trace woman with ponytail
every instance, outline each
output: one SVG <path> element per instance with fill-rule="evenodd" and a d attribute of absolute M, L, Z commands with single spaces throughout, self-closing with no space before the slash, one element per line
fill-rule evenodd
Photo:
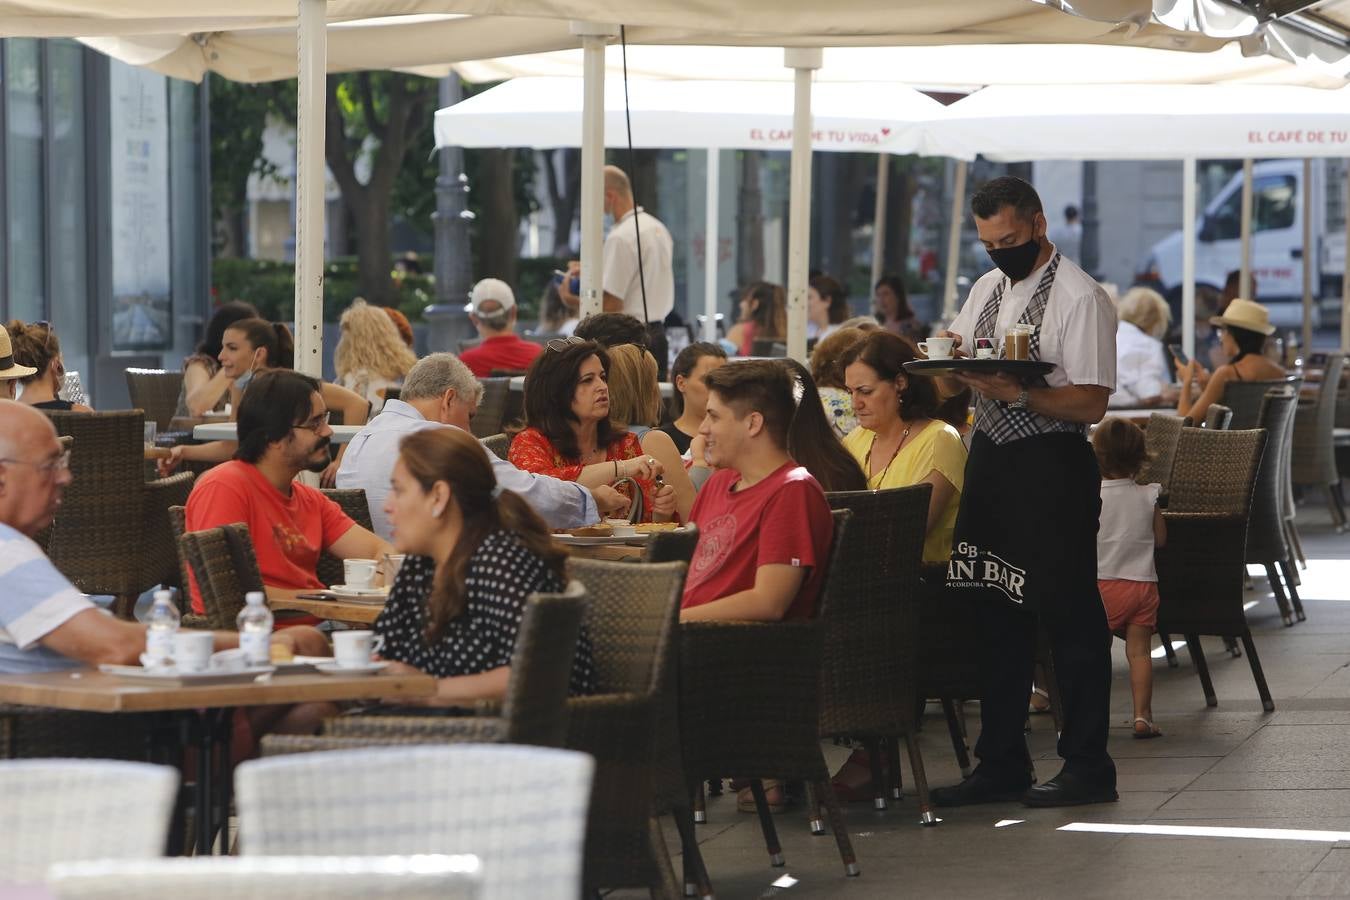
<path fill-rule="evenodd" d="M 234 421 L 243 393 L 256 375 L 272 369 L 290 369 L 294 367 L 294 342 L 286 325 L 255 317 L 234 321 L 224 329 L 218 358 L 221 372 L 230 382 L 231 421 Z M 320 390 L 327 410 L 342 414 L 342 425 L 362 425 L 366 423 L 370 407 L 366 399 L 346 388 L 320 381 Z M 203 444 L 174 446 L 170 458 L 160 463 L 160 475 L 168 475 L 182 460 L 216 463 L 231 459 L 237 449 L 237 441 L 216 441 Z M 334 487 L 341 451 L 321 476 L 322 487 Z"/>
<path fill-rule="evenodd" d="M 845 450 L 824 411 L 824 407 L 813 378 L 805 366 L 794 359 L 786 359 L 782 361 L 795 381 L 794 394 L 796 409 L 788 430 L 788 454 L 812 474 L 825 492 L 867 490 L 867 480 L 857 461 Z"/>
<path fill-rule="evenodd" d="M 520 496 L 499 488 L 484 447 L 467 432 L 447 427 L 415 432 L 403 439 L 384 510 L 392 529 L 395 548 L 407 555 L 374 629 L 384 640 L 382 655 L 395 674 L 426 673 L 438 678 L 437 693 L 423 702 L 430 706 L 461 706 L 480 699 L 498 700 L 504 697 L 517 633 L 527 597 L 534 592 L 561 592 L 566 584 L 565 551 L 553 541 L 545 523 Z M 573 694 L 589 693 L 593 682 L 589 639 L 582 632 L 569 686 Z"/>

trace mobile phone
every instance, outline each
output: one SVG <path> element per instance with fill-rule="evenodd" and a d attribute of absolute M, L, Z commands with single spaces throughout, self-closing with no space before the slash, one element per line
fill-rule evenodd
<path fill-rule="evenodd" d="M 1178 365 L 1185 365 L 1189 362 L 1189 358 L 1185 352 L 1182 345 L 1178 343 L 1169 344 L 1168 349 L 1175 359 Z"/>
<path fill-rule="evenodd" d="M 580 278 L 574 275 L 569 282 L 569 289 L 572 294 L 580 294 Z M 556 269 L 553 272 L 553 283 L 560 286 L 567 277 L 567 273 Z"/>

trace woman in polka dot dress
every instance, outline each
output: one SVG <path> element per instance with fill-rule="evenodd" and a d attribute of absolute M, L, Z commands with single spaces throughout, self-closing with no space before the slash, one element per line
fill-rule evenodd
<path fill-rule="evenodd" d="M 501 699 L 505 694 L 511 657 L 527 597 L 534 592 L 561 592 L 565 586 L 565 551 L 551 539 L 547 526 L 524 500 L 512 492 L 499 490 L 484 447 L 468 433 L 456 429 L 432 429 L 412 433 L 403 440 L 385 506 L 396 548 L 407 555 L 374 630 L 384 638 L 382 655 L 393 673 L 423 672 L 439 678 L 437 694 L 421 702 L 431 706 L 461 706 L 480 699 Z M 589 639 L 583 630 L 569 686 L 573 694 L 589 693 L 593 682 Z"/>

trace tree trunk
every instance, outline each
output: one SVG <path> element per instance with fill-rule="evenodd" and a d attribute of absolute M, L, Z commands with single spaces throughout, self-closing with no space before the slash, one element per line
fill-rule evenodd
<path fill-rule="evenodd" d="M 551 253 L 558 258 L 572 257 L 571 228 L 576 216 L 580 189 L 580 153 L 577 149 L 563 148 L 541 152 L 544 158 L 548 193 L 554 226 L 554 245 Z"/>
<path fill-rule="evenodd" d="M 343 196 L 355 224 L 358 278 L 361 295 L 371 304 L 388 305 L 393 304 L 394 292 L 391 279 L 392 259 L 389 224 L 390 218 L 390 199 L 388 193 L 363 190 L 354 197 Z"/>
<path fill-rule="evenodd" d="M 222 258 L 238 258 L 246 255 L 245 211 L 237 206 L 222 206 L 218 209 L 220 217 L 217 222 L 215 256 Z"/>
<path fill-rule="evenodd" d="M 737 202 L 737 280 L 741 285 L 764 278 L 765 262 L 763 196 L 760 180 L 760 155 L 758 151 L 748 150 L 739 152 L 740 174 Z"/>
<path fill-rule="evenodd" d="M 887 202 L 887 248 L 885 257 L 889 264 L 884 274 L 896 274 L 903 278 L 908 268 L 913 199 L 917 186 L 912 159 L 898 159 L 892 173 L 892 185 Z"/>
<path fill-rule="evenodd" d="M 515 151 L 507 149 L 483 149 L 481 155 L 482 214 L 476 236 L 478 245 L 476 256 L 479 266 L 475 278 L 492 277 L 499 278 L 510 284 L 515 284 L 517 271 L 519 218 L 515 202 L 513 172 Z"/>

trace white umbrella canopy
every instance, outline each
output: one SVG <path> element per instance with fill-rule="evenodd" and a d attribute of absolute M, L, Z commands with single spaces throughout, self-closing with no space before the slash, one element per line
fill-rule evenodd
<path fill-rule="evenodd" d="M 628 86 L 634 148 L 792 149 L 793 90 L 790 84 L 773 82 L 671 81 L 631 80 Z M 578 78 L 521 78 L 512 80 L 437 112 L 435 122 L 436 146 L 553 148 L 581 146 L 582 102 Z M 813 85 L 812 93 L 814 150 L 913 153 L 920 147 L 917 125 L 941 115 L 942 104 L 920 92 L 894 83 Z M 610 146 L 626 144 L 624 84 L 609 80 L 605 92 L 605 129 Z"/>

